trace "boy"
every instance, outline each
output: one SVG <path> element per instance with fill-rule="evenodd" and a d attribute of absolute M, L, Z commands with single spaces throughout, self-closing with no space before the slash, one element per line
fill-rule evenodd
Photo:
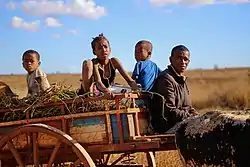
<path fill-rule="evenodd" d="M 145 91 L 151 91 L 151 90 L 156 79 L 158 75 L 161 71 L 159 67 L 153 62 L 150 60 L 149 60 L 152 54 L 152 43 L 148 41 L 144 40 L 140 40 L 135 46 L 135 58 L 137 62 L 135 66 L 134 70 L 132 74 L 132 78 L 137 81 L 136 82 L 136 83 L 141 85 L 141 89 Z"/>
<path fill-rule="evenodd" d="M 50 85 L 47 79 L 47 77 L 40 67 L 41 62 L 40 61 L 40 55 L 37 51 L 33 50 L 28 50 L 24 52 L 22 57 L 23 65 L 24 69 L 28 72 L 27 76 L 28 96 L 40 95 L 41 92 L 44 91 L 50 87 Z"/>

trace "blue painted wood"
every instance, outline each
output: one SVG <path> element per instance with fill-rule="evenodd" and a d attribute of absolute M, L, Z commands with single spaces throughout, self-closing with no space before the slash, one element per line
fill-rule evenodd
<path fill-rule="evenodd" d="M 89 126 L 101 124 L 105 124 L 105 121 L 103 117 L 97 116 L 95 117 L 82 118 L 74 119 L 72 122 L 72 126 L 74 127 L 85 126 Z"/>
<path fill-rule="evenodd" d="M 111 115 L 111 119 L 110 117 L 111 121 L 112 131 L 113 139 L 114 143 L 119 143 L 119 135 L 118 128 L 117 119 L 116 115 Z M 124 140 L 125 141 L 129 139 L 129 129 L 127 114 L 120 114 L 121 116 L 121 121 L 123 130 L 123 134 Z"/>

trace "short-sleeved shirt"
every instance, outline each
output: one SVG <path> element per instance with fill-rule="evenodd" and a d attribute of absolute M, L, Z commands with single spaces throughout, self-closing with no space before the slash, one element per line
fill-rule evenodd
<path fill-rule="evenodd" d="M 47 76 L 39 66 L 37 69 L 30 74 L 27 75 L 28 94 L 28 96 L 32 96 L 40 93 L 40 92 L 45 90 L 49 88 L 50 86 L 50 85 L 47 79 Z M 40 78 L 41 79 L 41 83 L 39 84 L 37 80 L 37 78 Z"/>
<path fill-rule="evenodd" d="M 145 60 L 143 61 L 138 61 L 135 66 L 132 76 L 135 77 L 136 81 L 136 83 L 141 84 L 142 88 L 142 90 L 150 91 L 152 88 L 156 79 L 161 71 L 161 70 L 155 63 L 150 60 Z"/>

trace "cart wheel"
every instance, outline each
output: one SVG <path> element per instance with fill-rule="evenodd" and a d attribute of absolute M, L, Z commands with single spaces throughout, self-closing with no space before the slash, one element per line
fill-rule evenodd
<path fill-rule="evenodd" d="M 28 162 L 28 164 L 32 164 L 35 167 L 43 166 L 40 164 L 45 164 L 49 167 L 56 166 L 55 164 L 60 164 L 56 162 L 58 158 L 62 157 L 64 155 L 64 162 L 68 162 L 67 159 L 65 161 L 65 157 L 71 152 L 74 158 L 73 160 L 74 164 L 69 166 L 74 166 L 83 165 L 87 167 L 96 167 L 93 161 L 89 155 L 83 147 L 68 135 L 60 130 L 50 126 L 43 124 L 30 124 L 19 127 L 15 129 L 10 133 L 1 138 L 0 143 L 0 151 L 7 145 L 9 150 L 11 151 L 12 155 L 15 159 L 17 164 L 21 167 L 24 167 L 27 163 L 27 158 L 30 159 L 32 163 Z M 17 148 L 15 148 L 15 144 L 13 144 L 13 139 L 22 134 L 26 134 L 31 136 L 31 147 L 28 151 L 22 152 Z M 39 146 L 37 138 L 39 133 L 42 133 L 48 135 L 57 139 L 56 145 L 49 150 L 44 148 L 39 148 Z M 44 162 L 44 156 L 48 156 L 46 160 Z M 64 148 L 67 150 L 62 151 L 60 150 Z M 3 167 L 5 162 L 3 158 Z M 27 153 L 32 153 L 28 155 Z M 42 156 L 39 156 L 39 152 L 40 154 Z M 6 163 L 7 167 L 9 165 Z"/>
<path fill-rule="evenodd" d="M 120 166 L 124 166 L 143 167 L 156 167 L 155 157 L 153 152 L 140 152 L 136 153 L 131 153 L 115 154 L 111 154 L 105 155 L 103 159 L 97 160 L 97 167 L 101 167 L 116 166 L 118 167 L 120 164 Z"/>

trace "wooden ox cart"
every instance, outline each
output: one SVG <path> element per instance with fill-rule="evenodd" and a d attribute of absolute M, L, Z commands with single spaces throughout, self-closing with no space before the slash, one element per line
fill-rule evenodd
<path fill-rule="evenodd" d="M 114 97 L 115 102 L 115 106 L 113 110 L 79 113 L 39 118 L 31 118 L 31 113 L 27 112 L 24 120 L 20 120 L 0 123 L 0 157 L 1 167 L 26 166 L 46 166 L 50 167 L 69 166 L 99 167 L 110 166 L 145 166 L 156 167 L 154 156 L 155 151 L 172 150 L 176 149 L 174 134 L 158 135 L 147 135 L 148 125 L 148 112 L 144 109 L 135 107 L 135 100 L 139 96 L 131 94 L 119 94 Z M 69 105 L 73 103 L 82 103 L 99 100 L 98 98 L 87 98 L 83 99 L 79 98 L 60 102 L 44 104 L 44 107 L 57 106 L 63 113 Z M 122 109 L 119 102 L 124 98 L 132 100 L 131 107 Z M 139 155 L 146 155 L 140 160 L 133 154 L 143 152 Z M 9 109 L 1 109 L 0 114 L 13 111 Z M 23 112 L 23 109 L 15 109 L 15 112 Z"/>

